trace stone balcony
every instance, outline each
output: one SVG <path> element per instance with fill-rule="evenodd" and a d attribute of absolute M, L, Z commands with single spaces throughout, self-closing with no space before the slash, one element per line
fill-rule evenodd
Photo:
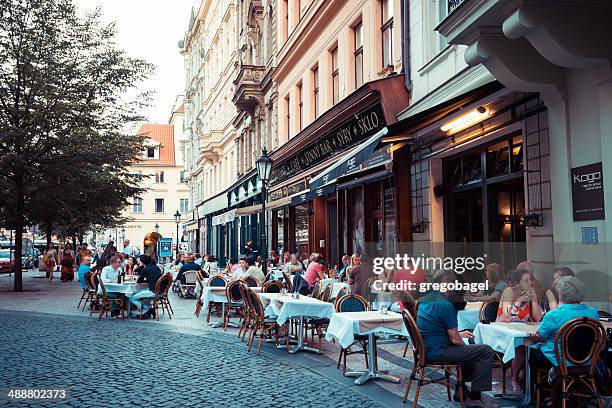
<path fill-rule="evenodd" d="M 262 79 L 264 78 L 266 67 L 257 65 L 242 65 L 235 81 L 234 80 L 235 90 L 234 96 L 232 101 L 241 111 L 252 112 L 257 105 L 263 105 L 263 97 L 264 97 L 261 85 Z"/>

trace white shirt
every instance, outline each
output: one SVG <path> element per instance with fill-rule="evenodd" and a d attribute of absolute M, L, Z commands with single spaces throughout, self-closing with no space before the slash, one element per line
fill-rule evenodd
<path fill-rule="evenodd" d="M 246 271 L 241 268 L 237 268 L 233 274 L 232 277 L 237 280 L 239 279 L 246 274 Z"/>
<path fill-rule="evenodd" d="M 121 268 L 113 269 L 112 265 L 108 265 L 103 268 L 102 271 L 100 279 L 101 279 L 103 283 L 113 283 L 117 282 L 117 280 L 118 276 L 121 271 Z"/>

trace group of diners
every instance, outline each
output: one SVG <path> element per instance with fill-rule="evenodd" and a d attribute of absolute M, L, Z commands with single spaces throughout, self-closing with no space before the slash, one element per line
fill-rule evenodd
<path fill-rule="evenodd" d="M 554 267 L 551 286 L 546 291 L 535 277 L 533 265 L 526 261 L 521 263 L 506 276 L 498 264 L 486 265 L 486 274 L 490 289 L 485 293 L 480 292 L 467 294 L 459 302 L 452 292 L 431 291 L 418 300 L 417 324 L 424 341 L 427 360 L 433 362 L 462 363 L 464 379 L 471 382 L 466 407 L 486 407 L 491 405 L 482 399 L 481 392 L 491 391 L 494 350 L 487 344 L 473 344 L 474 335 L 470 330 L 458 331 L 457 304 L 465 306 L 465 301 L 499 301 L 496 322 L 506 322 L 539 323 L 536 336 L 530 340 L 539 344 L 532 348 L 528 365 L 525 364 L 526 346 L 517 347 L 512 364 L 512 386 L 514 393 L 521 394 L 527 388 L 525 382 L 525 369 L 530 367 L 533 373 L 539 367 L 550 371 L 550 379 L 554 378 L 559 364 L 555 352 L 555 336 L 561 327 L 573 319 L 586 317 L 597 320 L 600 316 L 596 309 L 583 303 L 585 296 L 585 286 L 567 266 Z M 449 284 L 458 278 L 453 271 L 439 270 L 433 273 L 432 282 Z M 547 401 L 547 406 L 557 406 L 560 402 L 560 381 L 553 382 L 550 397 Z"/>

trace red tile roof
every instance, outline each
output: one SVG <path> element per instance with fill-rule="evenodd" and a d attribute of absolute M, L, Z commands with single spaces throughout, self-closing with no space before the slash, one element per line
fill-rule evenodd
<path fill-rule="evenodd" d="M 141 126 L 136 134 L 144 136 L 153 141 L 159 143 L 160 146 L 159 159 L 144 159 L 135 164 L 139 166 L 175 166 L 174 127 L 170 124 L 158 124 L 146 123 Z"/>

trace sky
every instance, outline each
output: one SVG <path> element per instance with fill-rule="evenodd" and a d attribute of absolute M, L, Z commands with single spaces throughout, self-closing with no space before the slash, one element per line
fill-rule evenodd
<path fill-rule="evenodd" d="M 179 53 L 178 43 L 183 37 L 188 25 L 193 0 L 74 0 L 81 10 L 94 9 L 98 4 L 102 9 L 105 22 L 116 22 L 117 32 L 117 44 L 127 52 L 131 57 L 142 58 L 156 66 L 156 71 L 147 82 L 142 84 L 142 91 L 152 90 L 156 93 L 152 96 L 151 107 L 144 113 L 147 117 L 149 122 L 164 123 L 168 122 L 175 99 L 178 94 L 183 94 L 184 86 L 183 56 Z"/>

